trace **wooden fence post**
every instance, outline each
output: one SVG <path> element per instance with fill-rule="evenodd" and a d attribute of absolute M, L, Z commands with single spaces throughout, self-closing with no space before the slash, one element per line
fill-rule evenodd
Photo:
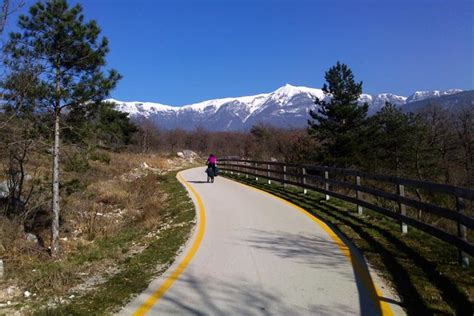
<path fill-rule="evenodd" d="M 469 267 L 470 262 L 469 261 L 469 256 L 464 252 L 460 250 L 459 251 L 459 261 L 462 267 L 466 268 Z M 458 235 L 462 240 L 467 241 L 467 231 L 466 226 L 462 225 L 458 220 L 457 227 L 458 225 Z M 465 205 L 464 200 L 463 198 L 458 196 L 457 199 L 457 212 L 461 214 L 464 214 L 465 210 Z"/>
<path fill-rule="evenodd" d="M 245 178 L 248 179 L 248 172 L 249 172 L 247 168 L 246 168 L 248 163 L 245 162 L 244 164 L 246 165 L 244 166 L 245 172 Z"/>
<path fill-rule="evenodd" d="M 270 164 L 267 164 L 267 171 L 268 169 L 267 173 L 267 177 L 270 178 L 271 176 L 270 168 Z M 268 184 L 271 184 L 271 180 L 270 179 L 266 179 L 268 180 Z"/>
<path fill-rule="evenodd" d="M 286 182 L 287 180 L 287 173 L 286 175 L 287 170 L 287 166 L 285 164 L 283 167 L 283 185 L 285 189 L 287 186 Z"/>
<path fill-rule="evenodd" d="M 363 213 L 363 208 L 362 206 L 358 204 L 357 207 L 357 211 L 359 215 L 362 215 Z M 361 180 L 360 176 L 357 175 L 356 178 L 356 186 L 361 186 Z M 357 200 L 362 200 L 361 193 L 358 189 L 356 192 L 356 196 Z"/>
<path fill-rule="evenodd" d="M 255 178 L 255 182 L 256 180 L 258 183 L 258 179 L 259 179 L 257 175 Z M 255 168 L 258 168 L 258 163 L 255 163 Z M 259 175 L 258 174 L 258 170 L 255 170 L 255 174 Z"/>
<path fill-rule="evenodd" d="M 303 185 L 306 185 L 306 170 L 303 166 L 302 171 L 302 181 Z M 307 194 L 307 190 L 305 187 L 303 190 L 304 195 L 305 194 Z"/>
<path fill-rule="evenodd" d="M 406 216 L 406 205 L 402 203 L 399 203 L 399 213 L 404 216 Z M 404 189 L 404 185 L 400 184 L 398 184 L 398 192 L 399 196 L 404 197 L 405 195 Z M 408 230 L 408 228 L 407 224 L 402 221 L 400 223 L 401 226 L 401 230 L 402 234 L 406 234 Z"/>
<path fill-rule="evenodd" d="M 329 179 L 329 175 L 327 169 L 324 173 L 324 176 L 325 180 L 328 180 Z M 329 183 L 326 181 L 324 183 L 325 190 L 329 191 Z M 330 197 L 327 193 L 325 196 L 325 200 L 327 201 L 331 198 Z"/>

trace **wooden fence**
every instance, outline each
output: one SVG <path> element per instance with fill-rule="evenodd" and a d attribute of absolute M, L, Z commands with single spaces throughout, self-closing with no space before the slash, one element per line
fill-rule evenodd
<path fill-rule="evenodd" d="M 302 188 L 304 193 L 310 190 L 324 194 L 326 201 L 333 197 L 355 204 L 358 213 L 363 214 L 363 207 L 400 221 L 401 233 L 406 234 L 410 225 L 458 248 L 460 264 L 465 267 L 469 265 L 469 255 L 474 256 L 474 245 L 467 240 L 468 229 L 474 229 L 474 218 L 465 214 L 466 200 L 474 201 L 474 190 L 454 186 L 370 173 L 347 169 L 311 165 L 291 164 L 269 161 L 259 161 L 230 158 L 219 159 L 220 170 L 226 172 L 242 174 L 247 177 L 262 178 L 267 180 L 269 184 L 273 181 L 280 183 L 284 186 L 290 185 Z M 407 216 L 407 207 L 411 207 L 419 212 L 425 212 L 454 222 L 458 228 L 456 233 L 450 232 L 413 217 Z M 452 200 L 452 208 L 433 203 L 422 202 L 419 198 L 409 196 L 406 190 L 421 190 L 426 193 L 443 195 Z M 398 204 L 395 210 L 376 204 L 372 200 L 363 197 L 369 195 L 380 200 Z M 395 194 L 386 188 L 394 187 Z M 378 185 L 380 187 L 368 186 L 369 183 Z M 349 190 L 353 193 L 344 192 Z M 338 188 L 337 192 L 334 188 Z"/>

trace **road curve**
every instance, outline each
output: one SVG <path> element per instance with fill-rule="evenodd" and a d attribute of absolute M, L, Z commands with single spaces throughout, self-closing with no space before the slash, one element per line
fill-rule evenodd
<path fill-rule="evenodd" d="M 180 173 L 180 181 L 185 184 L 197 207 L 198 213 L 197 227 L 182 253 L 168 271 L 151 283 L 149 288 L 121 310 L 120 315 L 362 315 L 383 315 L 404 314 L 396 299 L 379 289 L 388 288 L 377 278 L 371 278 L 364 260 L 357 250 L 347 244 L 325 224 L 297 207 L 269 194 L 221 177 L 212 184 L 205 182 L 204 167 L 186 170 Z"/>

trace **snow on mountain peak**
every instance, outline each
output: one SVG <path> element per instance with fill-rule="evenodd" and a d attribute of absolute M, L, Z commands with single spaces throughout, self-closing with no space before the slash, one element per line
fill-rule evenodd
<path fill-rule="evenodd" d="M 449 89 L 447 90 L 441 91 L 437 90 L 429 91 L 417 91 L 407 98 L 406 101 L 407 103 L 419 101 L 429 98 L 435 97 L 439 97 L 441 96 L 454 94 L 464 91 L 460 89 Z"/>
<path fill-rule="evenodd" d="M 279 88 L 270 94 L 273 100 L 277 100 L 281 104 L 285 104 L 295 96 L 301 93 L 305 93 L 311 97 L 324 98 L 325 95 L 321 89 L 310 88 L 302 86 L 294 86 L 289 84 L 285 84 L 285 85 Z"/>
<path fill-rule="evenodd" d="M 263 101 L 269 94 L 259 94 L 259 95 L 239 97 L 232 97 L 219 99 L 215 99 L 192 104 L 183 106 L 177 109 L 182 111 L 189 110 L 200 111 L 198 112 L 206 111 L 210 111 L 217 112 L 223 105 L 235 102 L 246 105 L 251 113 L 263 102 Z"/>
<path fill-rule="evenodd" d="M 117 110 L 129 113 L 131 117 L 141 117 L 149 119 L 162 128 L 178 128 L 192 129 L 203 124 L 214 130 L 244 130 L 260 122 L 264 122 L 278 126 L 297 127 L 304 125 L 307 121 L 309 110 L 318 106 L 314 104 L 314 99 L 331 99 L 320 89 L 286 84 L 272 92 L 249 96 L 224 98 L 209 100 L 177 107 L 156 103 L 135 101 L 130 103 L 111 99 L 107 100 L 117 103 Z M 363 94 L 359 97 L 359 104 L 367 103 L 369 107 L 369 115 L 376 113 L 387 102 L 405 108 L 409 103 L 429 98 L 458 93 L 463 91 L 458 89 L 451 89 L 444 91 L 418 91 L 409 97 L 400 96 L 389 93 L 383 93 L 375 95 Z"/>
<path fill-rule="evenodd" d="M 135 101 L 127 102 L 120 101 L 113 99 L 107 99 L 106 101 L 112 102 L 116 104 L 116 109 L 120 111 L 128 113 L 134 116 L 140 115 L 147 118 L 153 113 L 161 112 L 166 111 L 174 111 L 178 108 L 158 103 L 146 102 Z"/>

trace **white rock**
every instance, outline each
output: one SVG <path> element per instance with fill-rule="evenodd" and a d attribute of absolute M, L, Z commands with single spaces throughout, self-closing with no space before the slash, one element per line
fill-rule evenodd
<path fill-rule="evenodd" d="M 27 298 L 29 298 L 31 296 L 31 292 L 27 291 L 24 292 L 24 297 Z"/>
<path fill-rule="evenodd" d="M 11 286 L 9 286 L 6 290 L 6 291 L 9 296 L 12 295 L 13 295 L 18 292 L 19 288 L 13 285 Z"/>
<path fill-rule="evenodd" d="M 183 152 L 184 156 L 188 159 L 193 159 L 198 157 L 198 154 L 191 150 L 183 150 Z"/>
<path fill-rule="evenodd" d="M 30 242 L 32 242 L 36 244 L 38 244 L 38 240 L 37 236 L 31 233 L 27 233 L 26 236 L 26 240 Z"/>
<path fill-rule="evenodd" d="M 177 156 L 181 158 L 184 158 L 185 156 L 183 152 L 177 152 Z"/>

